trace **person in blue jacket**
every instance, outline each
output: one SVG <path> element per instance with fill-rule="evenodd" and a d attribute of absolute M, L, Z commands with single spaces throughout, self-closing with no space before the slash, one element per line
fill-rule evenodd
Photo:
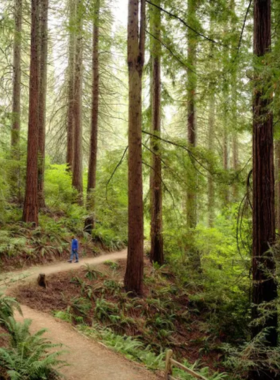
<path fill-rule="evenodd" d="M 78 244 L 78 240 L 74 237 L 76 236 L 72 236 L 71 249 L 70 261 L 69 259 L 68 262 L 71 263 L 72 263 L 72 261 L 75 255 L 76 261 L 75 259 L 75 263 L 78 263 L 79 261 L 78 253 L 78 249 L 79 245 Z"/>

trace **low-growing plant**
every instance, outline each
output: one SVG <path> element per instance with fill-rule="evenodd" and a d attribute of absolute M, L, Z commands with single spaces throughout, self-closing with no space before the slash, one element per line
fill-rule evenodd
<path fill-rule="evenodd" d="M 14 310 L 15 308 L 21 315 L 22 313 L 19 303 L 16 300 L 16 299 L 12 297 L 6 296 L 4 294 L 0 293 L 0 325 L 5 325 L 5 322 L 8 318 L 9 317 L 13 316 Z"/>
<path fill-rule="evenodd" d="M 103 321 L 111 321 L 111 316 L 114 315 L 118 315 L 118 309 L 116 304 L 106 301 L 103 297 L 101 298 L 96 299 L 96 303 L 94 313 L 94 315 L 98 320 Z"/>
<path fill-rule="evenodd" d="M 76 296 L 77 297 L 72 298 L 70 302 L 70 309 L 73 314 L 80 314 L 80 316 L 85 317 L 87 317 L 89 312 L 90 311 L 92 306 L 90 301 L 85 298 Z"/>
<path fill-rule="evenodd" d="M 120 267 L 119 263 L 111 261 L 112 260 L 107 260 L 103 262 L 105 263 L 104 264 L 108 266 L 113 270 L 116 270 L 120 268 Z"/>
<path fill-rule="evenodd" d="M 88 264 L 86 264 L 85 263 L 84 268 L 85 277 L 90 280 L 94 280 L 98 278 L 99 277 L 103 277 L 103 274 L 101 272 L 94 269 Z"/>
<path fill-rule="evenodd" d="M 11 380 L 35 380 L 42 379 L 49 380 L 59 378 L 58 368 L 66 365 L 66 362 L 59 359 L 59 356 L 64 352 L 60 351 L 53 352 L 53 349 L 62 346 L 50 343 L 47 339 L 42 337 L 46 330 L 47 329 L 42 329 L 32 335 L 29 330 L 31 320 L 25 320 L 21 323 L 15 321 L 13 317 L 8 317 L 5 322 L 5 326 L 10 338 L 9 345 L 7 348 L 0 348 L 0 367 L 5 370 Z"/>

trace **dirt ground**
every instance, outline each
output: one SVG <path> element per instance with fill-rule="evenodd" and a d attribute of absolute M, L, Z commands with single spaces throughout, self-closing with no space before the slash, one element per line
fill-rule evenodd
<path fill-rule="evenodd" d="M 78 332 L 71 325 L 56 319 L 47 313 L 33 309 L 25 305 L 21 305 L 23 313 L 23 317 L 16 313 L 16 319 L 19 320 L 26 318 L 32 319 L 31 331 L 35 332 L 42 328 L 48 328 L 46 335 L 53 343 L 60 343 L 69 351 L 64 354 L 62 359 L 66 360 L 70 365 L 61 369 L 62 374 L 69 380 L 152 380 L 164 378 L 149 371 L 142 365 L 129 361 L 118 354 L 105 347 L 101 344 L 85 337 Z M 127 258 L 125 249 L 124 251 L 103 255 L 98 257 L 85 259 L 76 264 L 62 263 L 61 262 L 47 266 L 38 266 L 30 268 L 26 271 L 20 271 L 7 273 L 0 277 L 0 288 L 10 294 L 14 293 L 17 286 L 35 280 L 39 273 L 45 273 L 46 275 L 78 269 L 86 264 L 99 264 L 107 260 L 118 260 Z"/>

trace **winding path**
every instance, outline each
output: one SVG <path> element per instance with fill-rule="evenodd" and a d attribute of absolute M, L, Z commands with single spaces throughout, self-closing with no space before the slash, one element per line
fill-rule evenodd
<path fill-rule="evenodd" d="M 56 319 L 50 315 L 30 308 L 22 304 L 23 317 L 16 313 L 15 317 L 18 321 L 27 318 L 32 319 L 31 330 L 33 333 L 42 328 L 47 328 L 48 330 L 45 336 L 55 343 L 63 344 L 68 352 L 61 357 L 68 362 L 70 366 L 64 367 L 59 371 L 69 380 L 154 380 L 162 378 L 147 370 L 144 366 L 130 361 L 99 343 L 82 335 L 71 325 Z M 83 259 L 78 263 L 63 263 L 59 262 L 48 266 L 36 266 L 22 271 L 10 272 L 0 276 L 0 290 L 8 290 L 17 286 L 18 282 L 22 283 L 28 281 L 35 279 L 39 273 L 44 273 L 47 275 L 59 272 L 71 270 L 78 268 L 86 264 L 98 264 L 108 260 L 116 260 L 126 258 L 126 249 L 119 252 L 108 254 L 93 258 L 87 258 Z"/>

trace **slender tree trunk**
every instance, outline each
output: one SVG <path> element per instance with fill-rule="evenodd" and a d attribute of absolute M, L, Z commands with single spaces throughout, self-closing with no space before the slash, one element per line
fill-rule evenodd
<path fill-rule="evenodd" d="M 142 91 L 142 75 L 144 62 L 145 40 L 145 0 L 140 0 L 141 7 L 140 32 L 138 27 L 139 19 L 139 0 L 129 0 L 128 17 L 128 46 L 127 55 L 129 79 L 129 134 L 128 195 L 129 199 L 128 216 L 128 251 L 127 264 L 124 282 L 126 290 L 139 295 L 143 294 L 143 197 L 142 174 L 142 156 L 141 135 L 142 113 L 142 101 L 141 97 Z"/>
<path fill-rule="evenodd" d="M 76 25 L 77 11 L 76 0 L 69 0 L 69 24 L 71 29 L 69 35 L 68 70 L 68 102 L 67 125 L 67 148 L 66 163 L 69 170 L 73 171 L 74 155 L 74 106 L 75 84 L 75 62 L 76 40 Z"/>
<path fill-rule="evenodd" d="M 270 97 L 265 95 L 265 83 L 257 79 L 254 91 L 253 118 L 253 256 L 252 260 L 253 274 L 253 284 L 252 299 L 254 306 L 252 310 L 252 319 L 255 320 L 261 316 L 258 306 L 265 302 L 270 302 L 276 300 L 277 296 L 277 285 L 275 279 L 275 262 L 270 248 L 274 246 L 275 240 L 275 218 L 274 195 L 274 175 L 273 152 L 273 131 L 272 114 L 268 109 Z M 254 0 L 254 54 L 259 57 L 263 56 L 270 50 L 271 40 L 271 0 Z M 269 329 L 265 332 L 267 345 L 273 347 L 277 346 L 277 307 L 271 305 L 270 310 L 271 314 L 265 318 L 264 322 L 258 322 L 252 329 L 252 336 L 254 337 L 265 328 Z M 268 368 L 262 371 L 250 371 L 249 380 L 266 380 L 275 378 Z"/>
<path fill-rule="evenodd" d="M 39 122 L 39 151 L 38 174 L 38 200 L 40 209 L 45 207 L 44 184 L 45 158 L 45 136 L 46 114 L 46 103 L 47 81 L 47 66 L 48 44 L 48 0 L 40 0 L 40 41 L 39 45 L 40 49 L 40 62 L 39 69 L 40 67 L 39 82 L 39 116 L 38 114 Z"/>
<path fill-rule="evenodd" d="M 151 249 L 150 258 L 151 262 L 156 262 L 161 265 L 164 263 L 162 228 L 162 188 L 161 165 L 161 156 L 159 139 L 151 138 L 151 147 L 153 152 L 152 157 L 152 172 L 153 170 L 151 189 L 152 194 L 151 221 Z M 153 134 L 160 136 L 161 130 L 161 45 L 159 41 L 160 39 L 161 17 L 160 10 L 154 7 L 151 12 L 152 22 L 152 34 L 156 37 L 153 41 L 153 47 L 151 52 L 152 58 L 152 128 Z M 160 0 L 155 0 L 156 5 L 160 6 Z"/>
<path fill-rule="evenodd" d="M 229 169 L 229 159 L 228 161 L 229 153 L 228 135 L 228 131 L 227 122 L 228 124 L 227 110 L 225 110 L 224 113 L 224 117 L 223 136 L 223 169 L 227 172 Z M 224 208 L 227 208 L 229 204 L 229 187 L 226 183 L 222 188 L 223 194 L 223 204 Z"/>
<path fill-rule="evenodd" d="M 276 228 L 278 232 L 279 235 L 280 231 L 280 140 L 279 140 L 275 142 L 275 156 L 276 171 L 275 169 L 276 177 Z"/>
<path fill-rule="evenodd" d="M 95 13 L 93 25 L 93 50 L 92 73 L 93 77 L 92 96 L 92 104 L 91 127 L 90 156 L 89 159 L 88 181 L 87 194 L 88 208 L 92 211 L 94 211 L 94 192 L 96 185 L 96 178 L 97 156 L 98 132 L 98 122 L 99 100 L 99 24 L 100 2 L 99 0 L 96 0 L 95 7 Z M 93 223 L 92 228 L 94 228 L 94 218 Z"/>
<path fill-rule="evenodd" d="M 21 43 L 22 21 L 22 0 L 14 0 L 14 6 L 15 30 L 14 35 L 13 58 L 13 104 L 12 109 L 13 117 L 11 137 L 11 152 L 13 160 L 20 160 L 20 148 L 19 144 L 20 138 L 20 127 L 21 107 L 20 103 L 21 95 Z M 15 194 L 19 201 L 21 201 L 20 176 L 20 170 L 17 166 L 14 171 L 12 176 L 13 182 L 13 188 L 15 184 L 17 189 L 16 194 Z"/>
<path fill-rule="evenodd" d="M 235 130 L 233 133 L 232 142 L 233 161 L 233 170 L 236 171 L 238 170 L 238 165 L 239 167 L 238 161 L 239 163 L 238 144 L 238 134 Z M 235 182 L 233 185 L 233 200 L 236 202 L 238 199 L 238 186 Z M 236 118 L 233 119 L 236 120 Z"/>
<path fill-rule="evenodd" d="M 210 97 L 209 108 L 208 130 L 208 149 L 212 151 L 214 143 L 215 121 L 215 94 L 211 93 Z M 214 185 L 213 178 L 211 173 L 208 173 L 208 225 L 211 229 L 212 228 L 214 224 L 214 190 Z"/>
<path fill-rule="evenodd" d="M 232 117 L 233 123 L 232 128 L 233 126 L 232 141 L 232 168 L 236 173 L 239 165 L 239 161 L 238 150 L 239 149 L 238 142 L 238 132 L 236 129 L 236 121 L 238 116 L 237 111 L 237 104 L 238 94 L 237 92 L 238 80 L 237 76 L 238 66 L 233 68 L 232 79 L 231 93 L 232 97 L 232 111 L 233 109 Z M 230 7 L 233 15 L 230 22 L 231 28 L 232 30 L 236 30 L 237 23 L 236 8 L 235 0 L 231 0 Z M 232 193 L 233 202 L 238 202 L 238 186 L 237 182 L 233 182 Z M 231 59 L 235 59 L 235 53 L 233 48 L 231 55 Z M 237 43 L 237 39 L 233 43 L 233 47 Z M 238 37 L 239 39 L 239 34 Z"/>
<path fill-rule="evenodd" d="M 74 160 L 72 185 L 78 192 L 78 197 L 77 201 L 81 206 L 83 203 L 83 189 L 82 146 L 82 81 L 83 59 L 83 27 L 82 23 L 83 15 L 83 0 L 78 0 L 77 9 L 77 31 L 76 54 L 75 77 L 75 92 L 73 108 L 74 118 Z"/>
<path fill-rule="evenodd" d="M 188 67 L 187 71 L 188 79 L 187 89 L 188 109 L 188 142 L 190 146 L 195 147 L 196 145 L 196 108 L 195 104 L 196 90 L 196 75 L 194 71 L 196 63 L 196 57 L 197 41 L 196 36 L 192 30 L 188 29 Z M 196 173 L 193 173 L 192 177 L 189 182 L 190 182 L 187 193 L 187 222 L 188 228 L 195 228 L 196 224 L 196 201 L 195 190 L 194 188 L 196 184 Z M 188 21 L 191 26 L 192 22 L 196 15 L 196 4 L 197 0 L 188 0 Z"/>
<path fill-rule="evenodd" d="M 28 136 L 27 161 L 26 189 L 23 213 L 23 221 L 32 223 L 38 226 L 38 135 L 39 131 L 38 124 L 39 89 L 39 48 L 38 44 L 39 26 L 39 0 L 31 0 L 31 46 L 30 69 L 30 80 L 29 103 L 29 113 Z"/>
<path fill-rule="evenodd" d="M 228 115 L 229 115 L 228 109 L 229 97 L 229 78 L 227 74 L 225 74 L 223 85 L 223 96 L 224 100 L 223 115 L 223 168 L 226 173 L 229 169 L 229 138 L 228 127 L 229 119 Z M 222 195 L 223 207 L 226 209 L 229 205 L 229 187 L 226 183 L 222 188 Z M 224 55 L 225 63 L 224 67 L 226 67 L 226 64 L 229 58 L 228 53 L 228 49 L 224 47 Z M 227 35 L 228 33 L 228 22 L 227 20 L 224 29 L 224 34 Z"/>

